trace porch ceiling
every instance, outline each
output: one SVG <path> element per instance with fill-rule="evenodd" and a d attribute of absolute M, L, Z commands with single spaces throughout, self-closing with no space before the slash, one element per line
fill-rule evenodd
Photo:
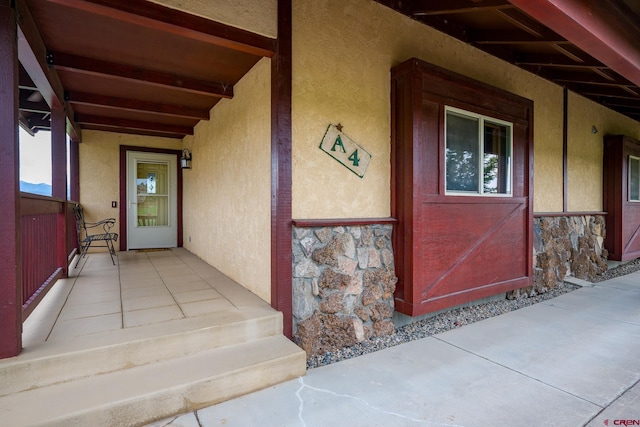
<path fill-rule="evenodd" d="M 453 0 L 441 1 L 419 0 L 375 0 L 422 23 L 452 36 L 517 66 L 556 83 L 635 120 L 640 121 L 640 3 L 636 0 L 513 0 Z"/>
<path fill-rule="evenodd" d="M 49 112 L 53 105 L 65 105 L 70 133 L 79 139 L 80 129 L 89 129 L 179 138 L 193 133 L 193 128 L 200 120 L 209 119 L 209 110 L 223 98 L 233 98 L 233 86 L 263 57 L 273 56 L 276 40 L 143 0 L 18 0 L 19 22 L 20 92 L 20 119 L 23 126 L 33 132 L 50 127 Z"/>

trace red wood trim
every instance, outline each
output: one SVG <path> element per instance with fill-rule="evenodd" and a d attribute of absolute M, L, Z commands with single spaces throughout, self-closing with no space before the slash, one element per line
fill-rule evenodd
<path fill-rule="evenodd" d="M 565 86 L 563 89 L 563 159 L 563 192 L 562 196 L 563 200 L 563 212 L 568 212 L 568 90 Z"/>
<path fill-rule="evenodd" d="M 78 123 L 90 125 L 99 125 L 108 128 L 123 129 L 121 128 L 136 130 L 155 130 L 164 133 L 182 137 L 186 135 L 193 135 L 193 126 L 182 126 L 148 122 L 117 118 L 108 118 L 99 116 L 87 115 L 78 115 Z"/>
<path fill-rule="evenodd" d="M 7 1 L 1 1 L 0 6 L 0 66 L 0 130 L 0 180 L 2 184 L 0 188 L 0 251 L 1 255 L 0 260 L 0 296 L 0 358 L 12 357 L 20 353 L 22 346 L 22 251 L 20 235 L 21 225 L 19 191 L 19 138 L 18 134 L 19 106 L 19 68 L 17 38 L 16 12 Z"/>
<path fill-rule="evenodd" d="M 49 291 L 58 279 L 64 277 L 64 268 L 58 268 L 22 306 L 22 314 L 23 320 L 26 320 L 28 316 L 32 313 L 35 308 L 44 297 Z"/>
<path fill-rule="evenodd" d="M 624 8 L 617 5 L 618 2 L 607 2 L 596 0 L 565 0 L 560 2 L 552 0 L 509 0 L 513 5 L 565 38 L 596 59 L 607 65 L 613 70 L 636 84 L 640 84 L 640 56 L 637 49 L 638 29 L 637 23 L 628 17 Z"/>
<path fill-rule="evenodd" d="M 51 144 L 52 156 L 51 160 L 52 164 L 52 197 L 60 199 L 66 199 L 67 195 L 67 170 L 66 165 L 67 161 L 66 148 L 66 119 L 63 107 L 55 104 L 51 109 Z"/>
<path fill-rule="evenodd" d="M 126 131 L 127 134 L 132 135 L 154 136 L 159 137 L 176 139 L 180 139 L 184 138 L 185 134 L 170 133 L 159 131 L 152 130 L 132 129 L 131 128 Z M 82 129 L 90 130 L 94 130 L 108 132 L 113 132 L 118 133 L 120 128 L 115 128 L 112 126 L 92 124 L 84 124 Z"/>
<path fill-rule="evenodd" d="M 22 216 L 45 214 L 57 214 L 62 212 L 62 206 L 65 201 L 61 199 L 51 198 L 44 196 L 33 195 L 28 193 L 21 193 L 20 214 Z"/>
<path fill-rule="evenodd" d="M 183 246 L 183 182 L 182 169 L 180 165 L 181 150 L 164 149 L 151 147 L 120 145 L 119 177 L 120 181 L 119 190 L 119 242 L 120 251 L 127 251 L 127 217 L 126 206 L 127 192 L 126 183 L 127 166 L 126 155 L 127 151 L 148 152 L 166 154 L 174 154 L 177 160 L 176 164 L 177 170 L 177 222 L 177 247 Z"/>
<path fill-rule="evenodd" d="M 192 108 L 181 105 L 169 105 L 161 103 L 143 101 L 139 100 L 119 98 L 108 96 L 77 92 L 70 92 L 68 95 L 69 102 L 73 104 L 77 104 L 93 106 L 97 106 L 101 108 L 125 110 L 135 112 L 142 112 L 159 115 L 204 120 L 209 120 L 209 109 Z"/>
<path fill-rule="evenodd" d="M 283 333 L 291 339 L 293 333 L 292 304 L 292 243 L 291 234 L 292 212 L 292 137 L 291 114 L 292 78 L 292 0 L 278 0 L 278 36 L 276 53 L 271 61 L 272 68 L 271 75 L 271 177 L 271 305 L 283 313 Z"/>
<path fill-rule="evenodd" d="M 51 109 L 51 133 L 52 167 L 52 196 L 61 199 L 66 200 L 67 196 L 67 156 L 66 131 L 66 120 L 64 108 L 55 104 Z M 57 257 L 57 265 L 64 267 L 60 277 L 67 277 L 67 257 L 68 253 L 67 242 L 67 233 L 66 202 L 61 204 L 61 212 L 57 218 L 55 249 Z"/>
<path fill-rule="evenodd" d="M 120 0 L 49 0 L 49 2 L 58 4 L 141 26 L 221 46 L 254 55 L 271 57 L 275 50 L 276 41 L 273 39 L 181 11 L 144 0 L 128 0 L 124 2 Z"/>
<path fill-rule="evenodd" d="M 153 70 L 146 70 L 131 66 L 56 52 L 53 56 L 54 69 L 64 70 L 91 75 L 104 76 L 117 80 L 134 80 L 139 83 L 155 86 L 162 86 L 181 91 L 224 98 L 233 98 L 233 86 L 224 84 L 220 82 L 206 81 Z"/>
<path fill-rule="evenodd" d="M 42 39 L 36 23 L 25 0 L 16 0 L 15 4 L 20 16 L 18 31 L 19 60 L 44 98 L 50 106 L 64 104 L 64 88 L 55 70 L 51 69 L 46 62 L 47 52 L 47 47 Z M 81 129 L 75 121 L 73 110 L 71 106 L 66 106 L 66 118 L 70 124 L 69 131 L 71 138 L 76 141 L 81 141 Z"/>
<path fill-rule="evenodd" d="M 348 226 L 358 226 L 382 224 L 395 224 L 399 221 L 395 218 L 349 218 L 345 219 L 314 219 L 292 220 L 292 225 L 298 227 L 325 227 Z"/>
<path fill-rule="evenodd" d="M 608 212 L 596 211 L 579 211 L 574 212 L 538 212 L 534 213 L 534 217 L 538 218 L 543 217 L 563 217 L 584 216 L 594 216 L 599 215 L 604 216 L 608 215 Z"/>
<path fill-rule="evenodd" d="M 70 170 L 69 178 L 70 182 L 70 200 L 77 202 L 79 202 L 80 198 L 79 181 L 79 142 L 72 139 L 69 146 L 70 152 L 69 154 Z"/>

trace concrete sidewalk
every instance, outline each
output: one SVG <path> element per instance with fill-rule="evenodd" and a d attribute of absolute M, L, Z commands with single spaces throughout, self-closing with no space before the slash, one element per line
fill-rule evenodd
<path fill-rule="evenodd" d="M 332 426 L 510 426 L 570 426 L 640 425 L 640 272 L 577 290 L 554 299 L 438 335 L 309 371 L 305 377 L 172 419 L 159 422 L 153 426 L 189 427 L 238 426 L 294 426 L 309 427 Z"/>

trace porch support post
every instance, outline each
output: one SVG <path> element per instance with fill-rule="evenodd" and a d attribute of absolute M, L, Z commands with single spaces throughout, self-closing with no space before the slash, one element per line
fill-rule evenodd
<path fill-rule="evenodd" d="M 271 91 L 272 104 L 271 109 L 272 118 L 271 123 L 271 175 L 272 179 L 271 204 L 271 305 L 283 314 L 285 336 L 292 338 L 292 218 L 292 130 L 291 126 L 292 48 L 291 42 L 292 26 L 292 0 L 278 0 L 278 35 L 276 52 L 271 61 L 272 66 L 271 73 L 272 84 Z"/>
<path fill-rule="evenodd" d="M 79 141 L 72 139 L 70 142 L 69 151 L 70 151 L 69 155 L 70 169 L 69 177 L 70 183 L 70 200 L 76 202 L 80 202 L 79 175 Z"/>
<path fill-rule="evenodd" d="M 67 212 L 67 166 L 66 139 L 66 115 L 63 107 L 56 102 L 51 109 L 51 129 L 52 171 L 52 197 L 64 200 L 62 207 L 62 211 L 58 217 L 57 226 L 57 240 L 56 251 L 58 260 L 57 265 L 63 269 L 63 277 L 67 277 L 68 255 L 71 249 L 67 247 L 67 222 L 66 218 Z"/>
<path fill-rule="evenodd" d="M 0 63 L 0 178 L 2 182 L 0 186 L 0 259 L 0 358 L 12 357 L 20 353 L 22 346 L 21 336 L 22 330 L 22 278 L 21 274 L 22 264 L 20 234 L 19 145 L 18 126 L 19 92 L 18 88 L 19 78 L 16 13 L 10 0 L 0 0 Z"/>

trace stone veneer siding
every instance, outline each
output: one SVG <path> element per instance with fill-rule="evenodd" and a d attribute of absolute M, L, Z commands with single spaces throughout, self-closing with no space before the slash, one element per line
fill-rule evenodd
<path fill-rule="evenodd" d="M 595 276 L 607 270 L 607 261 L 608 251 L 604 248 L 605 228 L 605 216 L 598 214 L 588 215 L 542 216 L 534 218 L 533 232 L 534 236 L 534 273 L 533 286 L 527 288 L 516 290 L 508 294 L 509 298 L 545 292 L 554 287 L 567 276 L 573 276 L 580 279 L 593 280 Z"/>
<path fill-rule="evenodd" d="M 397 280 L 395 273 L 391 239 L 393 226 L 389 224 L 370 224 L 366 225 L 342 226 L 293 227 L 293 316 L 294 340 L 310 355 L 316 355 L 353 345 L 374 336 L 388 335 L 395 332 L 393 320 L 395 287 Z"/>

